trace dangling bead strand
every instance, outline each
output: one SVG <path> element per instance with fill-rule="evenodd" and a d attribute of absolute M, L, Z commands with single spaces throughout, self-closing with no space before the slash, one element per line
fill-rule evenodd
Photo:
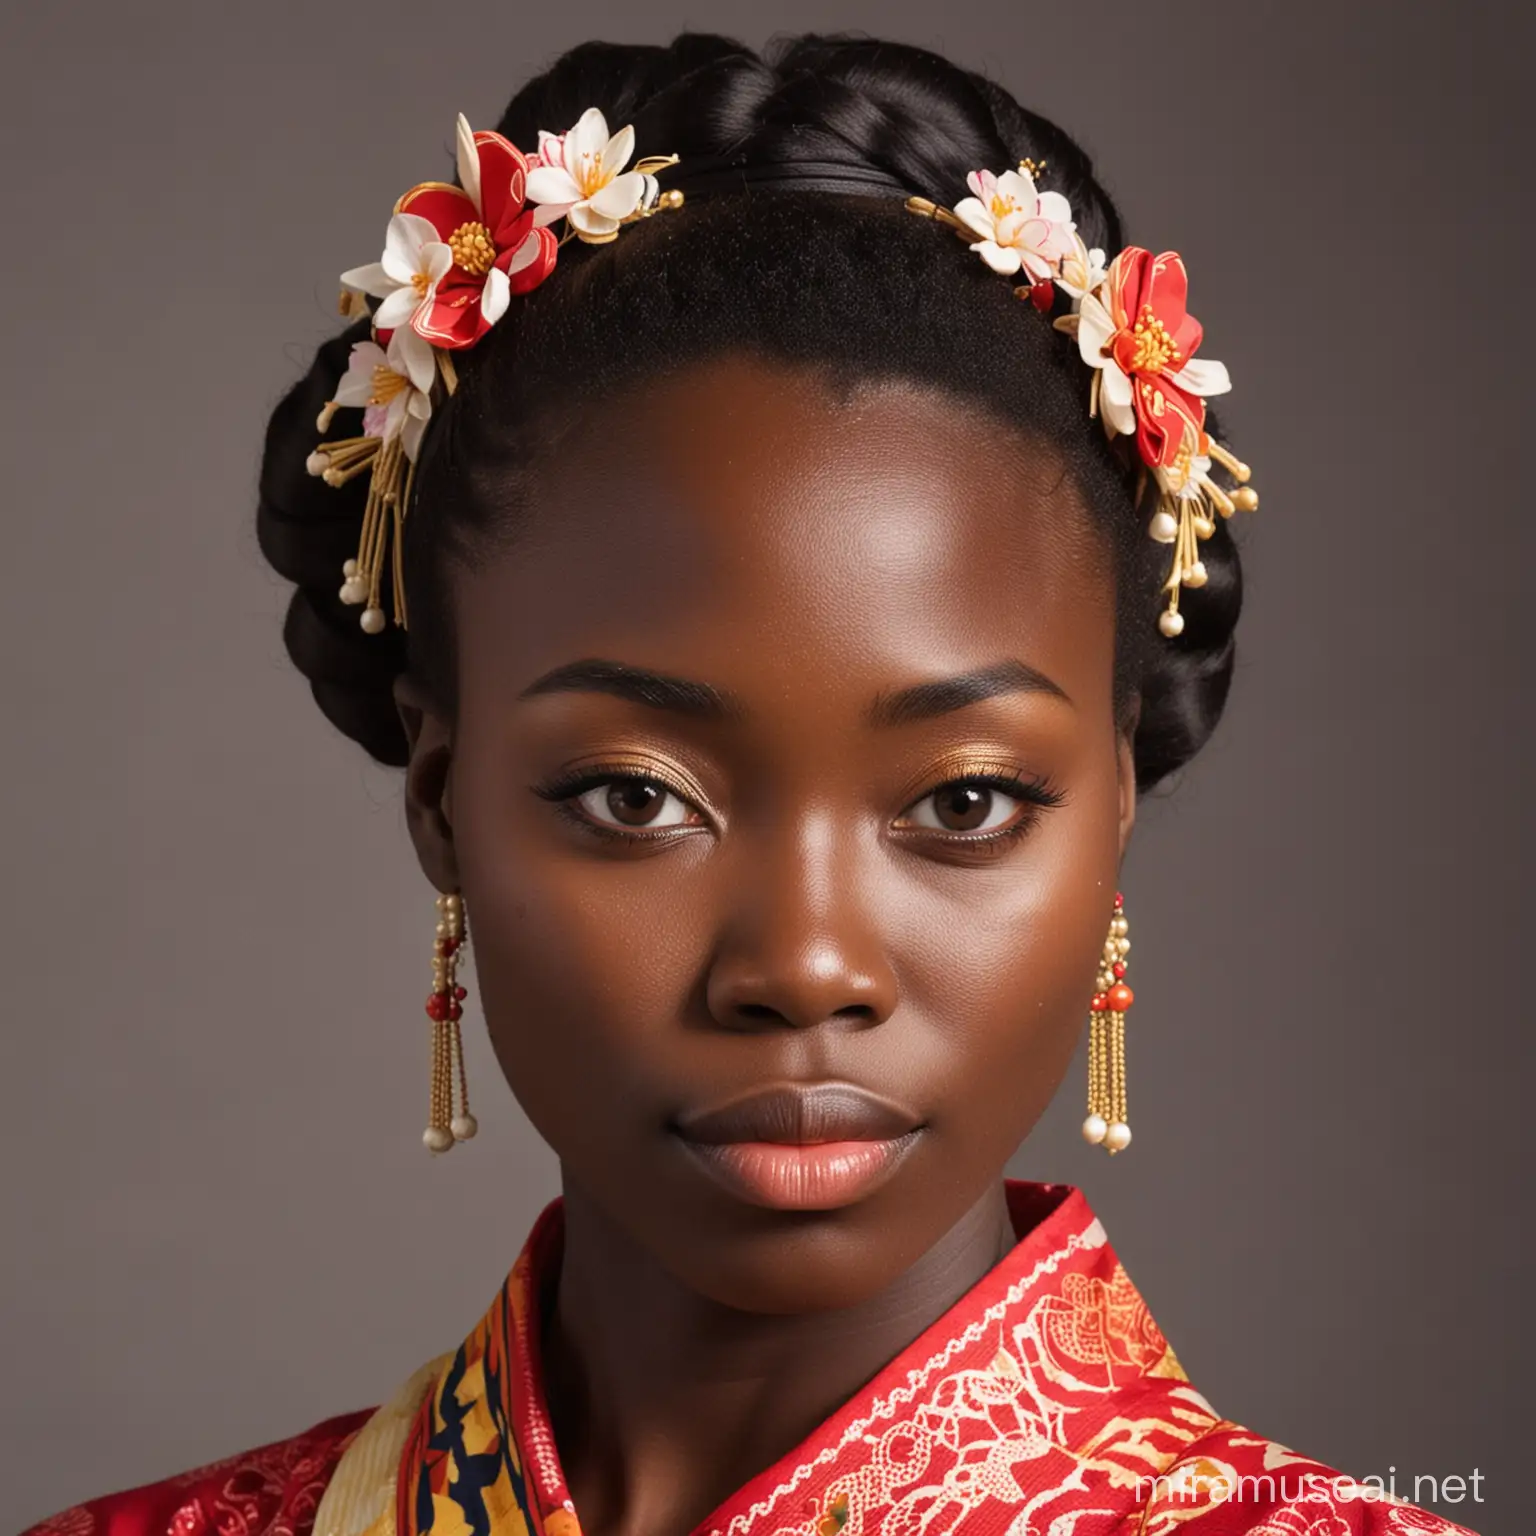
<path fill-rule="evenodd" d="M 437 898 L 439 917 L 434 948 L 432 988 L 424 1009 L 432 1023 L 432 1060 L 428 1125 L 423 1137 L 424 1145 L 435 1154 L 450 1150 L 457 1141 L 469 1140 L 479 1127 L 468 1105 L 460 1023 L 466 990 L 456 979 L 458 962 L 466 939 L 462 898 L 450 893 Z"/>
<path fill-rule="evenodd" d="M 1111 923 L 1101 956 L 1090 1006 L 1088 1113 L 1082 1127 L 1083 1136 L 1090 1144 L 1101 1145 L 1111 1154 L 1124 1150 L 1132 1140 L 1127 1118 L 1125 1079 L 1124 1019 L 1135 998 L 1126 981 L 1130 944 L 1122 894 L 1117 893 Z"/>

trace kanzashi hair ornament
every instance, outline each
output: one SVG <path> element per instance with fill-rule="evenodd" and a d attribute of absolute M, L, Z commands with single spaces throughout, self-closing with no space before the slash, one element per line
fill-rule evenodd
<path fill-rule="evenodd" d="M 1044 167 L 1025 160 L 1015 172 L 974 171 L 967 179 L 972 194 L 949 211 L 920 196 L 907 199 L 908 210 L 951 227 L 992 269 L 1004 275 L 1024 274 L 1029 280 L 1014 291 L 1048 314 L 1064 294 L 1071 310 L 1054 318 L 1055 327 L 1075 337 L 1083 360 L 1093 371 L 1088 411 L 1102 420 L 1108 437 L 1134 437 L 1142 471 L 1154 479 L 1158 492 L 1148 531 L 1153 540 L 1173 546 L 1173 561 L 1163 587 L 1169 598 L 1158 624 L 1165 637 L 1177 637 L 1185 627 L 1179 604 L 1182 589 L 1202 587 L 1208 578 L 1198 544 L 1215 533 L 1215 517 L 1258 508 L 1258 494 L 1247 485 L 1251 471 L 1206 432 L 1206 398 L 1230 390 L 1229 372 L 1221 362 L 1196 357 L 1203 328 L 1187 311 L 1187 273 L 1179 255 L 1126 247 L 1106 265 L 1103 251 L 1087 248 L 1076 230 L 1067 200 L 1059 193 L 1037 189 L 1035 177 Z M 1236 483 L 1225 490 L 1211 477 L 1213 461 Z"/>
<path fill-rule="evenodd" d="M 660 192 L 655 173 L 678 162 L 676 156 L 645 157 L 626 171 L 635 143 L 631 126 L 610 135 L 603 112 L 593 107 L 564 135 L 542 131 L 532 161 L 499 133 L 472 130 L 461 113 L 455 130 L 458 184 L 420 183 L 398 200 L 389 223 L 380 261 L 342 273 L 341 313 L 355 319 L 371 314 L 373 339 L 355 344 L 335 397 L 322 408 L 316 427 L 326 433 L 338 408 L 362 408 L 362 434 L 321 443 L 308 459 L 308 471 L 337 487 L 367 471 L 370 481 L 357 554 L 343 566 L 342 602 L 362 606 L 361 628 L 373 635 L 387 627 L 381 596 L 386 559 L 390 565 L 394 623 L 408 627 L 400 539 L 417 456 L 435 402 L 458 388 L 452 353 L 474 346 L 508 310 L 512 299 L 540 285 L 554 269 L 560 247 L 571 239 L 598 245 L 614 240 L 622 226 L 683 204 L 682 191 Z M 560 239 L 550 227 L 563 219 L 568 227 Z"/>

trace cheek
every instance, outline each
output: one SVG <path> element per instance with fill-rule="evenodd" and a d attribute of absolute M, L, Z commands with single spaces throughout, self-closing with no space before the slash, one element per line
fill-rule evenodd
<path fill-rule="evenodd" d="M 989 888 L 963 910 L 951 910 L 943 930 L 912 934 L 906 999 L 927 1022 L 914 1047 L 922 1054 L 914 1073 L 931 1089 L 935 1127 L 965 1165 L 987 1176 L 1008 1159 L 1042 1114 L 1070 1065 L 1079 1034 L 1086 1022 L 1096 966 L 1111 921 L 1119 855 L 1118 804 L 1112 776 L 1102 783 L 1080 785 L 1070 803 L 1047 816 L 1024 851 L 1003 870 L 983 877 Z"/>
<path fill-rule="evenodd" d="M 466 753 L 455 794 L 455 831 L 480 1003 L 504 1075 L 530 1121 L 562 1158 L 577 1144 L 601 1156 L 616 1155 L 616 1142 L 641 1113 L 660 1121 L 667 1098 L 658 1046 L 669 1042 L 685 1014 L 698 963 L 697 918 L 686 909 L 689 881 L 680 871 L 672 884 L 659 888 L 654 859 L 625 862 L 576 855 L 551 827 L 552 813 L 544 804 L 522 805 L 530 796 L 520 779 L 507 788 L 499 774 L 480 773 Z"/>

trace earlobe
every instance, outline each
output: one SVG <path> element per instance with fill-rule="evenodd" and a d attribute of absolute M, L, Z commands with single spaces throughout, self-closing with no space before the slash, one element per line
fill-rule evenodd
<path fill-rule="evenodd" d="M 406 674 L 396 680 L 394 692 L 396 705 L 411 751 L 405 777 L 405 811 L 409 832 L 424 874 L 439 891 L 452 894 L 460 889 L 452 822 L 452 784 L 453 740 L 449 721 L 418 684 Z"/>
<path fill-rule="evenodd" d="M 1137 791 L 1134 749 L 1134 738 L 1140 711 L 1140 701 L 1136 700 L 1119 730 L 1117 743 L 1119 815 L 1119 855 L 1124 858 L 1134 825 L 1137 806 Z"/>

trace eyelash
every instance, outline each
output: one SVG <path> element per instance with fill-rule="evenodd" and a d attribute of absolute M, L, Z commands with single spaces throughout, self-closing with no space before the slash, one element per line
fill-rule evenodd
<path fill-rule="evenodd" d="M 917 805 L 946 789 L 957 785 L 980 786 L 998 790 L 1021 802 L 1022 811 L 1011 824 L 983 833 L 946 833 L 929 828 L 919 829 L 919 835 L 937 835 L 957 846 L 999 854 L 1034 829 L 1043 811 L 1061 806 L 1067 798 L 1046 779 L 1025 777 L 1022 769 L 1003 771 L 980 771 L 964 773 L 942 781 L 912 803 Z"/>
<path fill-rule="evenodd" d="M 957 846 L 1000 853 L 1034 828 L 1042 811 L 1062 805 L 1067 797 L 1044 778 L 1026 778 L 1022 770 L 969 772 L 946 779 L 912 802 L 914 806 L 947 788 L 959 785 L 973 785 L 996 789 L 1021 802 L 1025 809 L 1010 825 L 983 833 L 947 833 L 930 828 L 917 829 L 919 836 L 937 836 Z M 622 831 L 594 820 L 575 805 L 578 798 L 592 789 L 625 780 L 656 784 L 691 806 L 689 796 L 659 774 L 637 772 L 632 765 L 598 765 L 556 776 L 532 788 L 535 794 L 553 803 L 556 811 L 586 831 L 611 840 L 631 844 L 677 836 L 677 829 Z"/>

